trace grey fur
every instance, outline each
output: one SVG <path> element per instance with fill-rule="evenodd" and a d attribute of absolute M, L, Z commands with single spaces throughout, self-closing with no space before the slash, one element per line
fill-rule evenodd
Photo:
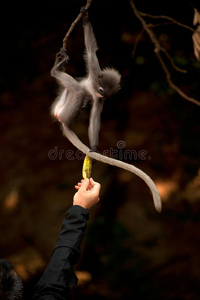
<path fill-rule="evenodd" d="M 97 149 L 100 126 L 100 117 L 103 107 L 104 101 L 117 92 L 120 88 L 120 84 L 121 76 L 118 71 L 113 68 L 106 68 L 101 70 L 96 54 L 98 48 L 91 24 L 88 19 L 84 24 L 84 32 L 86 52 L 84 56 L 87 69 L 87 75 L 79 82 L 68 74 L 60 71 L 59 69 L 61 65 L 65 63 L 68 59 L 67 55 L 63 52 L 59 54 L 64 58 L 61 62 L 57 61 L 51 71 L 51 75 L 57 79 L 62 88 L 61 91 L 52 106 L 51 112 L 63 123 L 70 127 L 73 122 L 81 115 L 84 107 L 91 106 L 88 134 L 91 149 L 95 150 Z"/>

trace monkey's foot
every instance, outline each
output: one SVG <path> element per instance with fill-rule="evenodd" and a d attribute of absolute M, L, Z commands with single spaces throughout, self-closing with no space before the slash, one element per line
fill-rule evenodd
<path fill-rule="evenodd" d="M 83 6 L 84 7 L 81 7 L 80 11 L 81 13 L 86 14 L 88 11 L 88 9 Z"/>
<path fill-rule="evenodd" d="M 94 152 L 98 153 L 98 150 L 94 149 L 90 149 L 89 153 L 90 152 Z M 94 165 L 95 164 L 97 160 L 92 158 L 92 165 Z"/>
<path fill-rule="evenodd" d="M 63 48 L 60 48 L 60 50 L 56 55 L 56 61 L 57 59 L 60 63 L 60 61 L 65 61 L 66 64 L 68 62 L 70 58 L 66 52 L 67 51 Z"/>
<path fill-rule="evenodd" d="M 51 74 L 52 74 L 59 69 L 62 69 L 60 70 L 64 71 L 64 65 L 68 63 L 69 59 L 70 59 L 66 52 L 67 51 L 63 48 L 61 48 L 59 52 L 56 55 L 54 66 L 51 72 Z"/>
<path fill-rule="evenodd" d="M 84 8 L 86 7 L 81 7 L 80 11 L 83 15 L 83 25 L 89 22 L 89 18 L 88 9 Z"/>

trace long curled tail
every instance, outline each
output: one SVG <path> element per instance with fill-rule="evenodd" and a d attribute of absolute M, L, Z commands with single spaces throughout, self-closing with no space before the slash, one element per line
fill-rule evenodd
<path fill-rule="evenodd" d="M 90 149 L 84 144 L 80 141 L 76 134 L 72 131 L 64 124 L 62 124 L 63 126 L 63 130 L 64 134 L 70 141 L 74 146 L 80 150 L 85 154 L 94 159 L 110 165 L 122 168 L 133 173 L 142 179 L 143 179 L 150 189 L 152 193 L 154 204 L 155 207 L 158 212 L 161 212 L 162 206 L 160 195 L 158 190 L 155 184 L 151 178 L 145 173 L 136 167 L 118 160 L 105 156 L 95 152 L 90 152 Z"/>

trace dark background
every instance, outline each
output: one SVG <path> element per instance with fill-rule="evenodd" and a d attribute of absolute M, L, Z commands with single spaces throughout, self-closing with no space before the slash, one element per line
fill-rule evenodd
<path fill-rule="evenodd" d="M 199 247 L 200 243 L 200 138 L 200 108 L 186 101 L 169 88 L 148 36 L 144 33 L 133 58 L 132 53 L 135 40 L 141 30 L 141 25 L 135 17 L 128 1 L 102 1 L 94 0 L 90 9 L 90 16 L 99 46 L 98 56 L 102 67 L 113 66 L 122 73 L 122 88 L 117 95 L 105 103 L 102 119 L 99 148 L 100 154 L 107 150 L 112 156 L 113 150 L 117 158 L 137 166 L 149 174 L 158 186 L 163 202 L 163 209 L 160 214 L 155 211 L 149 189 L 141 179 L 125 171 L 97 162 L 93 168 L 92 177 L 101 183 L 101 202 L 91 211 L 87 234 L 84 241 L 81 259 L 75 269 L 81 271 L 82 280 L 75 290 L 78 299 L 199 299 L 200 271 Z M 56 53 L 62 45 L 63 38 L 85 1 L 39 0 L 26 2 L 12 1 L 1 4 L 1 13 L 0 122 L 1 129 L 0 168 L 0 224 L 1 228 L 0 245 L 0 257 L 10 259 L 24 282 L 24 299 L 30 299 L 35 284 L 45 268 L 50 258 L 66 211 L 71 205 L 75 190 L 74 185 L 81 179 L 82 157 L 62 134 L 59 124 L 53 121 L 49 113 L 51 105 L 56 95 L 57 85 L 50 75 Z M 156 34 L 162 44 L 180 67 L 188 70 L 187 74 L 177 73 L 170 68 L 174 82 L 188 95 L 200 100 L 200 64 L 194 58 L 191 32 L 176 25 L 166 25 L 153 28 Z M 189 26 L 193 26 L 193 6 L 199 8 L 195 2 L 139 1 L 134 2 L 139 10 L 153 14 L 168 15 Z M 68 72 L 74 76 L 84 76 L 85 72 L 82 55 L 84 51 L 82 26 L 80 22 L 73 31 L 68 42 L 68 53 L 70 57 Z M 87 144 L 87 121 L 83 120 L 79 122 L 75 128 L 77 135 Z M 72 156 L 66 157 L 71 149 Z M 135 153 L 131 158 L 127 153 Z"/>

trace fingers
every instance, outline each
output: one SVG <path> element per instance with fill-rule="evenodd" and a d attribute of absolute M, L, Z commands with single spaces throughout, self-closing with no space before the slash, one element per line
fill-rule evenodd
<path fill-rule="evenodd" d="M 76 185 L 75 184 L 75 188 L 80 188 L 82 183 L 82 181 L 80 182 Z"/>
<path fill-rule="evenodd" d="M 86 180 L 81 180 L 81 183 L 80 188 L 82 191 L 86 191 L 88 188 L 90 182 L 88 178 L 84 179 Z"/>
<path fill-rule="evenodd" d="M 98 182 L 95 182 L 91 177 L 90 179 L 90 183 L 93 189 L 98 191 L 99 193 L 101 186 Z"/>
<path fill-rule="evenodd" d="M 80 183 L 79 181 L 77 185 L 75 185 L 75 189 L 79 190 L 81 186 L 83 181 L 85 180 L 83 178 Z"/>
<path fill-rule="evenodd" d="M 92 179 L 94 178 L 90 178 L 90 183 L 91 187 L 94 187 L 95 183 L 96 182 Z"/>
<path fill-rule="evenodd" d="M 85 180 L 83 178 L 76 186 L 75 184 L 75 189 L 79 190 L 83 185 L 82 191 L 83 190 L 92 190 L 94 189 L 99 191 L 101 186 L 99 183 L 94 181 L 93 178 L 88 179 L 87 177 Z"/>
<path fill-rule="evenodd" d="M 81 183 L 77 183 L 79 184 L 75 185 L 75 189 L 79 190 L 81 186 Z"/>
<path fill-rule="evenodd" d="M 96 185 L 99 185 L 99 183 L 94 181 L 93 178 L 90 178 L 90 185 L 92 188 Z"/>

